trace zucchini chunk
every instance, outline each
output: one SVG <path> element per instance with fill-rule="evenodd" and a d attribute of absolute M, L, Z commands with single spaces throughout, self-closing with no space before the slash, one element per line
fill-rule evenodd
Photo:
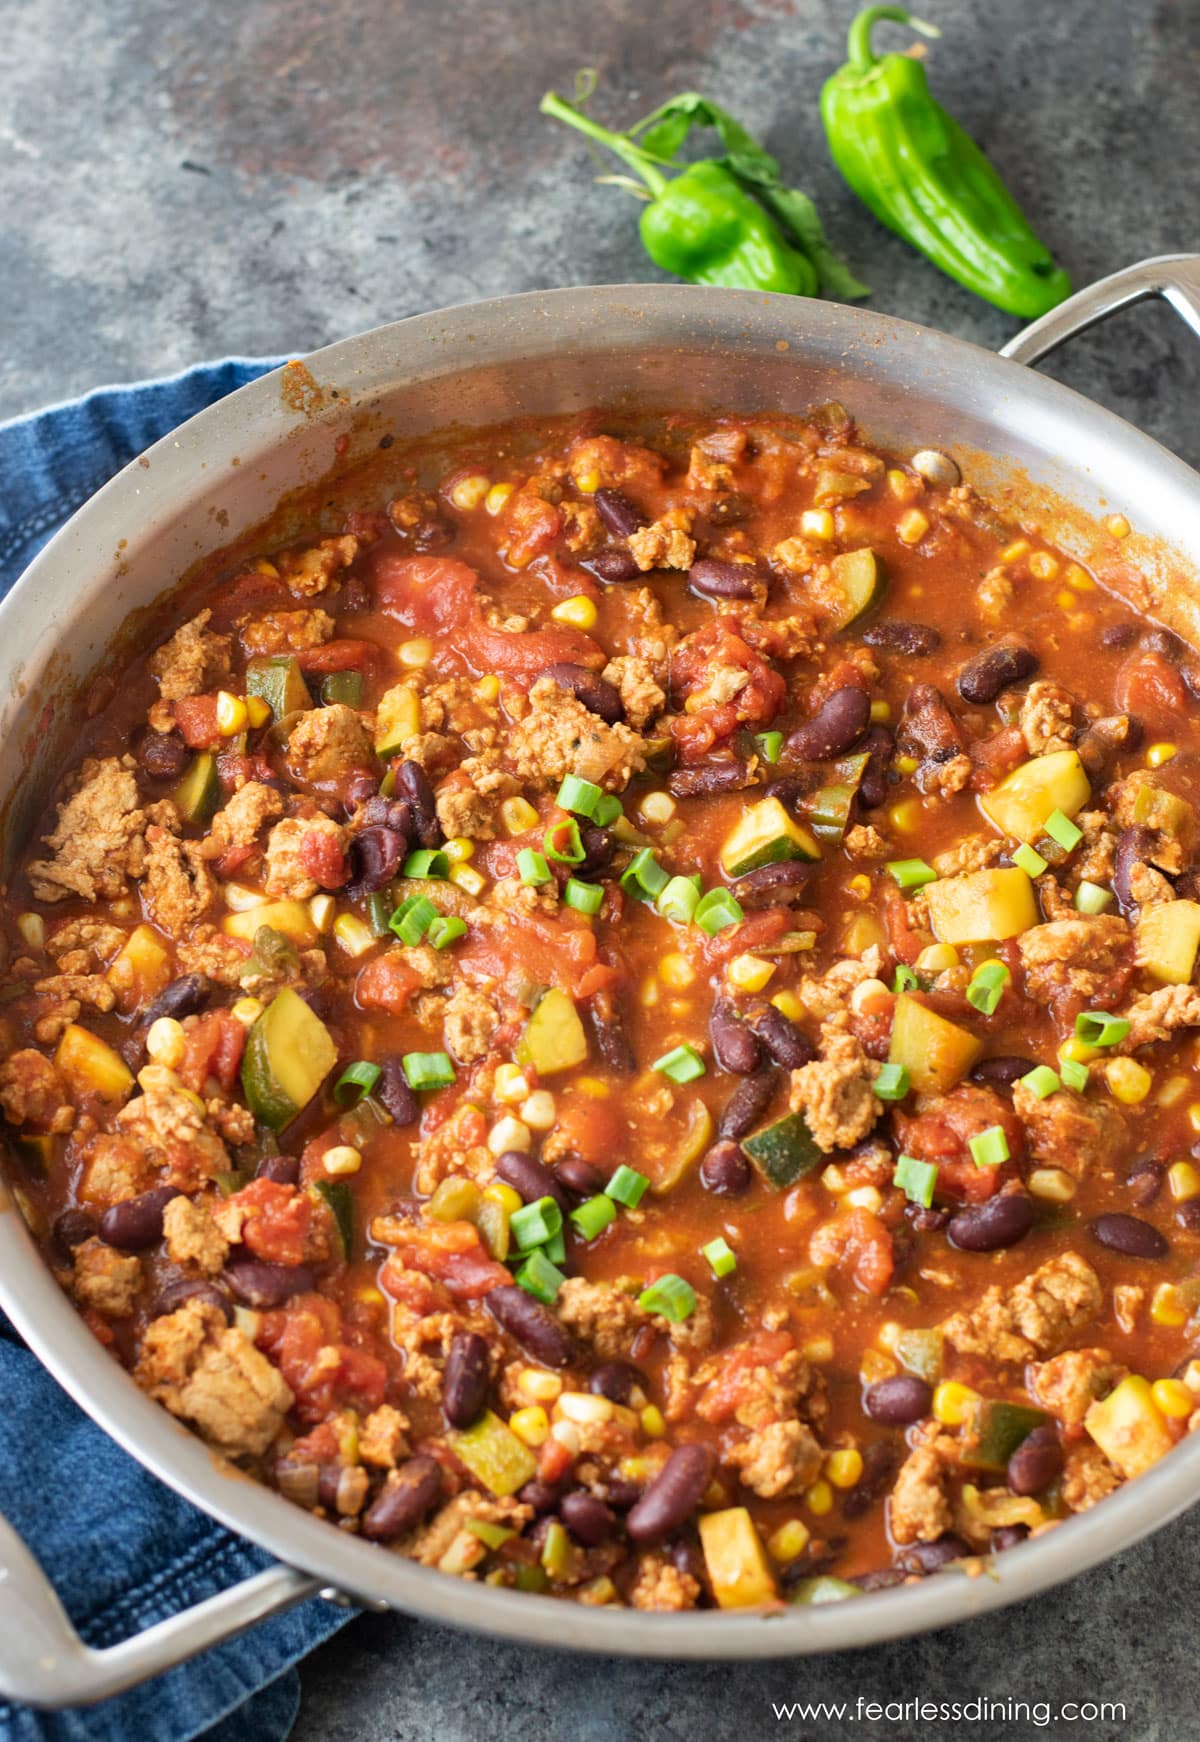
<path fill-rule="evenodd" d="M 776 1583 L 760 1538 L 747 1507 L 733 1507 L 701 1515 L 698 1521 L 699 1535 L 714 1596 L 722 1609 L 753 1607 L 772 1602 L 777 1596 Z"/>
<path fill-rule="evenodd" d="M 1021 842 L 1032 845 L 1043 835 L 1045 822 L 1057 809 L 1071 819 L 1086 805 L 1091 795 L 1091 786 L 1079 757 L 1073 749 L 1037 757 L 1019 766 L 991 791 L 979 798 L 980 807 L 996 828 Z"/>
<path fill-rule="evenodd" d="M 246 667 L 246 694 L 258 697 L 267 702 L 276 721 L 298 711 L 311 709 L 313 703 L 306 681 L 294 656 L 280 655 L 253 658 Z"/>
<path fill-rule="evenodd" d="M 124 1061 L 115 1050 L 89 1030 L 73 1022 L 63 1032 L 55 1054 L 54 1062 L 59 1071 L 72 1083 L 106 1101 L 124 1100 L 134 1086 L 134 1078 Z"/>
<path fill-rule="evenodd" d="M 963 1466 L 998 1473 L 1005 1470 L 1012 1455 L 1031 1433 L 1051 1419 L 1046 1413 L 1038 1409 L 1001 1400 L 983 1400 L 974 1406 L 964 1439 L 962 1457 Z"/>
<path fill-rule="evenodd" d="M 343 1262 L 348 1261 L 351 1255 L 354 1230 L 354 1199 L 350 1188 L 344 1180 L 319 1179 L 313 1182 L 311 1189 L 315 1196 L 322 1200 L 331 1212 L 338 1255 Z"/>
<path fill-rule="evenodd" d="M 533 1454 L 501 1418 L 488 1409 L 468 1429 L 450 1431 L 445 1436 L 454 1453 L 484 1487 L 500 1498 L 514 1493 L 537 1474 L 537 1461 Z"/>
<path fill-rule="evenodd" d="M 221 791 L 215 754 L 205 751 L 196 755 L 171 795 L 182 820 L 204 827 L 211 820 L 220 799 Z"/>
<path fill-rule="evenodd" d="M 518 1064 L 533 1064 L 540 1076 L 555 1074 L 583 1064 L 588 1056 L 588 1043 L 584 1028 L 574 1003 L 566 992 L 552 987 L 543 996 L 532 1013 L 515 1053 Z"/>
<path fill-rule="evenodd" d="M 912 1087 L 920 1093 L 945 1093 L 964 1076 L 981 1054 L 984 1043 L 905 992 L 896 998 L 888 1060 L 907 1068 Z"/>
<path fill-rule="evenodd" d="M 1002 867 L 946 878 L 930 883 L 925 890 L 934 935 L 945 944 L 962 945 L 1011 939 L 1036 926 L 1039 920 L 1031 879 L 1020 867 Z"/>
<path fill-rule="evenodd" d="M 380 699 L 376 711 L 375 746 L 376 754 L 382 759 L 387 759 L 397 754 L 406 740 L 420 732 L 420 705 L 417 691 L 408 685 L 402 684 L 389 689 Z"/>
<path fill-rule="evenodd" d="M 815 1142 L 802 1115 L 798 1113 L 789 1113 L 779 1120 L 742 1140 L 742 1148 L 757 1168 L 766 1183 L 777 1190 L 784 1189 L 821 1166 L 826 1158 Z"/>
<path fill-rule="evenodd" d="M 1091 1439 L 1127 1479 L 1140 1475 L 1171 1450 L 1174 1443 L 1165 1420 L 1154 1400 L 1149 1382 L 1143 1376 L 1129 1375 L 1106 1398 L 1091 1405 L 1085 1417 L 1084 1426 Z"/>
<path fill-rule="evenodd" d="M 785 860 L 818 861 L 821 856 L 820 846 L 810 830 L 791 816 L 777 797 L 771 797 L 749 807 L 725 842 L 721 854 L 721 866 L 728 877 L 737 878 L 763 866 Z"/>
<path fill-rule="evenodd" d="M 240 1076 L 248 1104 L 259 1121 L 274 1130 L 281 1130 L 309 1104 L 336 1063 L 337 1050 L 324 1023 L 293 989 L 285 987 L 255 1022 L 248 1037 Z"/>
<path fill-rule="evenodd" d="M 886 590 L 887 578 L 886 566 L 881 556 L 868 547 L 841 553 L 833 558 L 830 565 L 833 580 L 844 601 L 835 613 L 837 629 L 846 629 L 881 602 Z"/>
<path fill-rule="evenodd" d="M 1142 911 L 1136 927 L 1136 953 L 1138 965 L 1164 984 L 1185 984 L 1191 981 L 1200 944 L 1200 904 L 1192 900 L 1182 899 L 1166 902 Z"/>

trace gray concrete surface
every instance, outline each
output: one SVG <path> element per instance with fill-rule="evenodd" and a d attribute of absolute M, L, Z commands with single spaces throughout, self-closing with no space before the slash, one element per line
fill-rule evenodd
<path fill-rule="evenodd" d="M 750 123 L 819 202 L 831 237 L 876 292 L 870 304 L 996 347 L 1017 325 L 944 279 L 860 209 L 829 164 L 814 104 L 821 79 L 838 61 L 849 0 L 392 0 L 39 0 L 0 0 L 0 417 L 112 381 L 168 372 L 204 357 L 304 350 L 387 319 L 449 302 L 538 286 L 655 277 L 636 244 L 636 208 L 617 188 L 593 186 L 585 148 L 535 114 L 538 95 L 590 63 L 604 76 L 595 112 L 625 123 L 678 89 L 703 88 Z M 297 1742 L 431 1742 L 751 1736 L 1024 1738 L 1086 1734 L 1103 1742 L 1182 1742 L 1200 1733 L 1191 1595 L 1200 1548 L 1200 1514 L 1061 1591 L 981 1623 L 859 1655 L 761 1666 L 682 1667 L 588 1662 L 526 1653 L 396 1618 L 360 1620 L 308 1664 Z M 938 93 L 990 152 L 1079 284 L 1144 255 L 1198 246 L 1200 4 L 1182 0 L 921 0 L 945 32 L 929 61 Z M 1200 350 L 1163 307 L 1134 310 L 1064 353 L 1054 371 L 1200 463 Z M 923 1697 L 949 1701 L 983 1694 L 994 1700 L 1125 1700 L 1127 1717 L 1086 1725 L 1050 1721 L 776 1722 L 769 1700 Z"/>

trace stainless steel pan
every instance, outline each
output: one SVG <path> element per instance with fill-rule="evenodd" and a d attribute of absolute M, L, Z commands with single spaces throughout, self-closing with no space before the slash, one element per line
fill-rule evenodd
<path fill-rule="evenodd" d="M 1165 297 L 1200 336 L 1200 256 L 1171 256 L 1132 267 L 1078 295 L 1014 339 L 999 357 L 929 330 L 848 307 L 740 292 L 674 287 L 602 287 L 517 296 L 416 317 L 346 341 L 240 391 L 156 445 L 91 500 L 37 559 L 0 610 L 0 796 L 6 797 L 6 857 L 62 755 L 70 721 L 62 699 L 99 667 L 132 612 L 157 598 L 166 581 L 261 522 L 284 494 L 349 464 L 391 430 L 402 436 L 619 402 L 733 411 L 796 410 L 830 397 L 844 400 L 876 439 L 910 449 L 937 445 L 959 455 L 972 478 L 1033 493 L 1046 526 L 1145 608 L 1200 643 L 1200 477 L 1143 434 L 1075 393 L 1022 367 L 1114 310 L 1151 295 Z M 50 1370 L 89 1414 L 143 1464 L 210 1514 L 279 1557 L 279 1566 L 106 1652 L 83 1647 L 32 1557 L 0 1520 L 0 1695 L 48 1707 L 100 1700 L 318 1592 L 542 1645 L 660 1658 L 746 1658 L 828 1651 L 934 1628 L 1016 1601 L 1109 1557 L 1200 1499 L 1200 1434 L 1093 1511 L 1001 1556 L 994 1577 L 945 1576 L 835 1605 L 780 1614 L 654 1615 L 582 1607 L 442 1576 L 330 1527 L 229 1469 L 144 1394 L 92 1339 L 45 1267 L 2 1186 L 0 1304 Z M 1090 518 L 1120 508 L 1137 530 L 1118 550 Z"/>

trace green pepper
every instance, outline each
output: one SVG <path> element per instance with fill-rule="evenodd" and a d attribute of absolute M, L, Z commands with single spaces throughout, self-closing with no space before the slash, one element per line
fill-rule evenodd
<path fill-rule="evenodd" d="M 861 10 L 849 29 L 848 62 L 826 82 L 821 95 L 821 111 L 832 155 L 847 183 L 878 218 L 965 287 L 1009 313 L 1029 321 L 1045 313 L 1070 293 L 1071 281 L 1031 229 L 1021 210 L 980 148 L 931 96 L 924 67 L 918 60 L 898 53 L 875 54 L 870 43 L 872 27 L 882 19 L 907 24 L 927 35 L 939 34 L 900 6 L 878 5 Z"/>

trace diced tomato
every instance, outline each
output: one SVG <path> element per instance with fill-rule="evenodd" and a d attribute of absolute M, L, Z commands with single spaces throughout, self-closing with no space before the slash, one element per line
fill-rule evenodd
<path fill-rule="evenodd" d="M 903 1152 L 938 1166 L 936 1197 L 973 1203 L 987 1200 L 1012 1173 L 1024 1150 L 1023 1126 L 1007 1100 L 984 1086 L 964 1082 L 917 1115 L 896 1114 L 899 1139 Z M 1003 1130 L 1011 1157 L 1010 1164 L 980 1167 L 970 1152 L 970 1140 L 994 1126 Z"/>
<path fill-rule="evenodd" d="M 619 1105 L 611 1099 L 597 1099 L 582 1092 L 569 1090 L 558 1097 L 555 1130 L 555 1143 L 566 1153 L 571 1153 L 601 1167 L 613 1165 L 612 1158 L 617 1155 L 626 1127 Z"/>
<path fill-rule="evenodd" d="M 297 1266 L 303 1261 L 306 1243 L 312 1224 L 314 1205 L 308 1194 L 276 1181 L 261 1178 L 253 1180 L 226 1201 L 246 1213 L 241 1232 L 242 1243 L 258 1257 L 268 1262 Z"/>
<path fill-rule="evenodd" d="M 1115 698 L 1118 708 L 1135 716 L 1146 727 L 1155 732 L 1172 730 L 1181 714 L 1186 714 L 1192 706 L 1190 695 L 1178 669 L 1158 652 L 1146 651 L 1135 654 L 1123 663 L 1118 673 L 1115 688 Z"/>
<path fill-rule="evenodd" d="M 345 534 L 358 538 L 360 549 L 364 550 L 377 541 L 388 531 L 390 523 L 386 514 L 378 510 L 353 509 L 347 514 L 344 525 Z"/>
<path fill-rule="evenodd" d="M 214 867 L 219 877 L 224 880 L 232 878 L 258 854 L 258 848 L 253 844 L 230 848 L 214 862 Z"/>
<path fill-rule="evenodd" d="M 972 744 L 970 754 L 974 769 L 970 782 L 971 789 L 976 792 L 989 790 L 1029 757 L 1023 734 L 1017 726 L 1001 730 Z"/>
<path fill-rule="evenodd" d="M 198 1094 L 202 1092 L 207 1079 L 213 1076 L 224 1090 L 232 1089 L 240 1067 L 247 1031 L 243 1024 L 226 1009 L 200 1016 L 193 1027 L 187 1031 L 184 1058 L 178 1072 L 186 1087 Z"/>
<path fill-rule="evenodd" d="M 455 1299 L 479 1299 L 495 1287 L 511 1283 L 511 1275 L 505 1268 L 489 1257 L 482 1244 L 478 1231 L 470 1222 L 459 1221 L 422 1227 L 413 1226 L 411 1238 L 399 1244 L 380 1272 L 380 1283 L 387 1292 L 395 1266 L 419 1271 L 439 1281 Z"/>
<path fill-rule="evenodd" d="M 215 695 L 199 695 L 180 699 L 173 704 L 175 721 L 188 748 L 200 750 L 218 748 L 223 740 L 217 724 L 217 699 Z"/>
<path fill-rule="evenodd" d="M 754 1387 L 751 1375 L 755 1369 L 772 1369 L 793 1346 L 793 1337 L 786 1331 L 758 1331 L 747 1339 L 734 1345 L 719 1357 L 721 1368 L 718 1378 L 709 1384 L 697 1403 L 696 1411 L 707 1423 L 718 1424 L 728 1421 L 748 1399 Z"/>
<path fill-rule="evenodd" d="M 474 929 L 458 948 L 457 961 L 463 972 L 473 979 L 503 979 L 516 974 L 536 984 L 558 986 L 579 999 L 617 983 L 619 971 L 598 959 L 596 937 L 584 917 L 565 907 L 553 915 L 511 912 L 501 923 Z"/>
<path fill-rule="evenodd" d="M 882 892 L 883 919 L 887 928 L 891 953 L 898 962 L 912 966 L 928 940 L 924 940 L 911 929 L 908 904 L 898 889 L 887 887 Z"/>
<path fill-rule="evenodd" d="M 406 961 L 403 952 L 391 949 L 374 958 L 363 967 L 358 976 L 355 992 L 356 1000 L 360 1008 L 385 1010 L 395 1014 L 403 1013 L 414 994 L 421 989 L 423 983 L 419 975 Z"/>
<path fill-rule="evenodd" d="M 343 1327 L 339 1310 L 333 1302 L 315 1293 L 297 1297 L 283 1310 L 263 1313 L 255 1341 L 274 1361 L 295 1395 L 296 1413 L 306 1422 L 320 1423 L 337 1405 L 352 1402 L 367 1412 L 382 1403 L 388 1376 L 384 1360 L 341 1341 Z"/>
<path fill-rule="evenodd" d="M 513 568 L 524 569 L 536 557 L 547 552 L 562 533 L 563 526 L 562 515 L 552 503 L 546 501 L 533 490 L 521 489 L 511 495 L 501 517 L 501 536 L 506 542 L 502 546 L 507 561 Z"/>
<path fill-rule="evenodd" d="M 538 1475 L 540 1480 L 553 1484 L 560 1483 L 568 1474 L 574 1461 L 574 1455 L 567 1446 L 550 1435 L 543 1443 L 538 1452 Z"/>
<path fill-rule="evenodd" d="M 726 927 L 702 945 L 706 959 L 715 964 L 724 964 L 742 953 L 765 947 L 776 940 L 792 927 L 794 917 L 788 910 L 781 908 L 767 908 L 748 914 L 738 925 Z M 732 887 L 736 898 L 737 888 L 736 881 Z"/>
<path fill-rule="evenodd" d="M 309 829 L 301 837 L 298 855 L 301 866 L 322 889 L 331 890 L 342 888 L 349 876 L 349 866 L 337 835 L 325 830 Z"/>
<path fill-rule="evenodd" d="M 671 662 L 671 690 L 684 705 L 684 711 L 672 719 L 671 729 L 684 760 L 698 760 L 717 744 L 729 739 L 740 728 L 764 725 L 780 710 L 786 696 L 786 681 L 739 636 L 732 632 L 724 619 L 717 619 L 681 642 L 675 650 Z M 717 668 L 739 667 L 747 673 L 747 681 L 728 701 L 707 700 L 705 693 Z"/>
<path fill-rule="evenodd" d="M 875 1296 L 882 1295 L 890 1285 L 895 1265 L 894 1243 L 890 1231 L 876 1215 L 861 1206 L 842 1210 L 815 1230 L 810 1241 L 810 1255 L 814 1263 L 846 1272 L 860 1291 Z"/>
<path fill-rule="evenodd" d="M 359 639 L 336 639 L 319 646 L 302 649 L 295 656 L 301 671 L 311 674 L 326 674 L 356 669 L 370 671 L 381 654 L 377 644 Z"/>

